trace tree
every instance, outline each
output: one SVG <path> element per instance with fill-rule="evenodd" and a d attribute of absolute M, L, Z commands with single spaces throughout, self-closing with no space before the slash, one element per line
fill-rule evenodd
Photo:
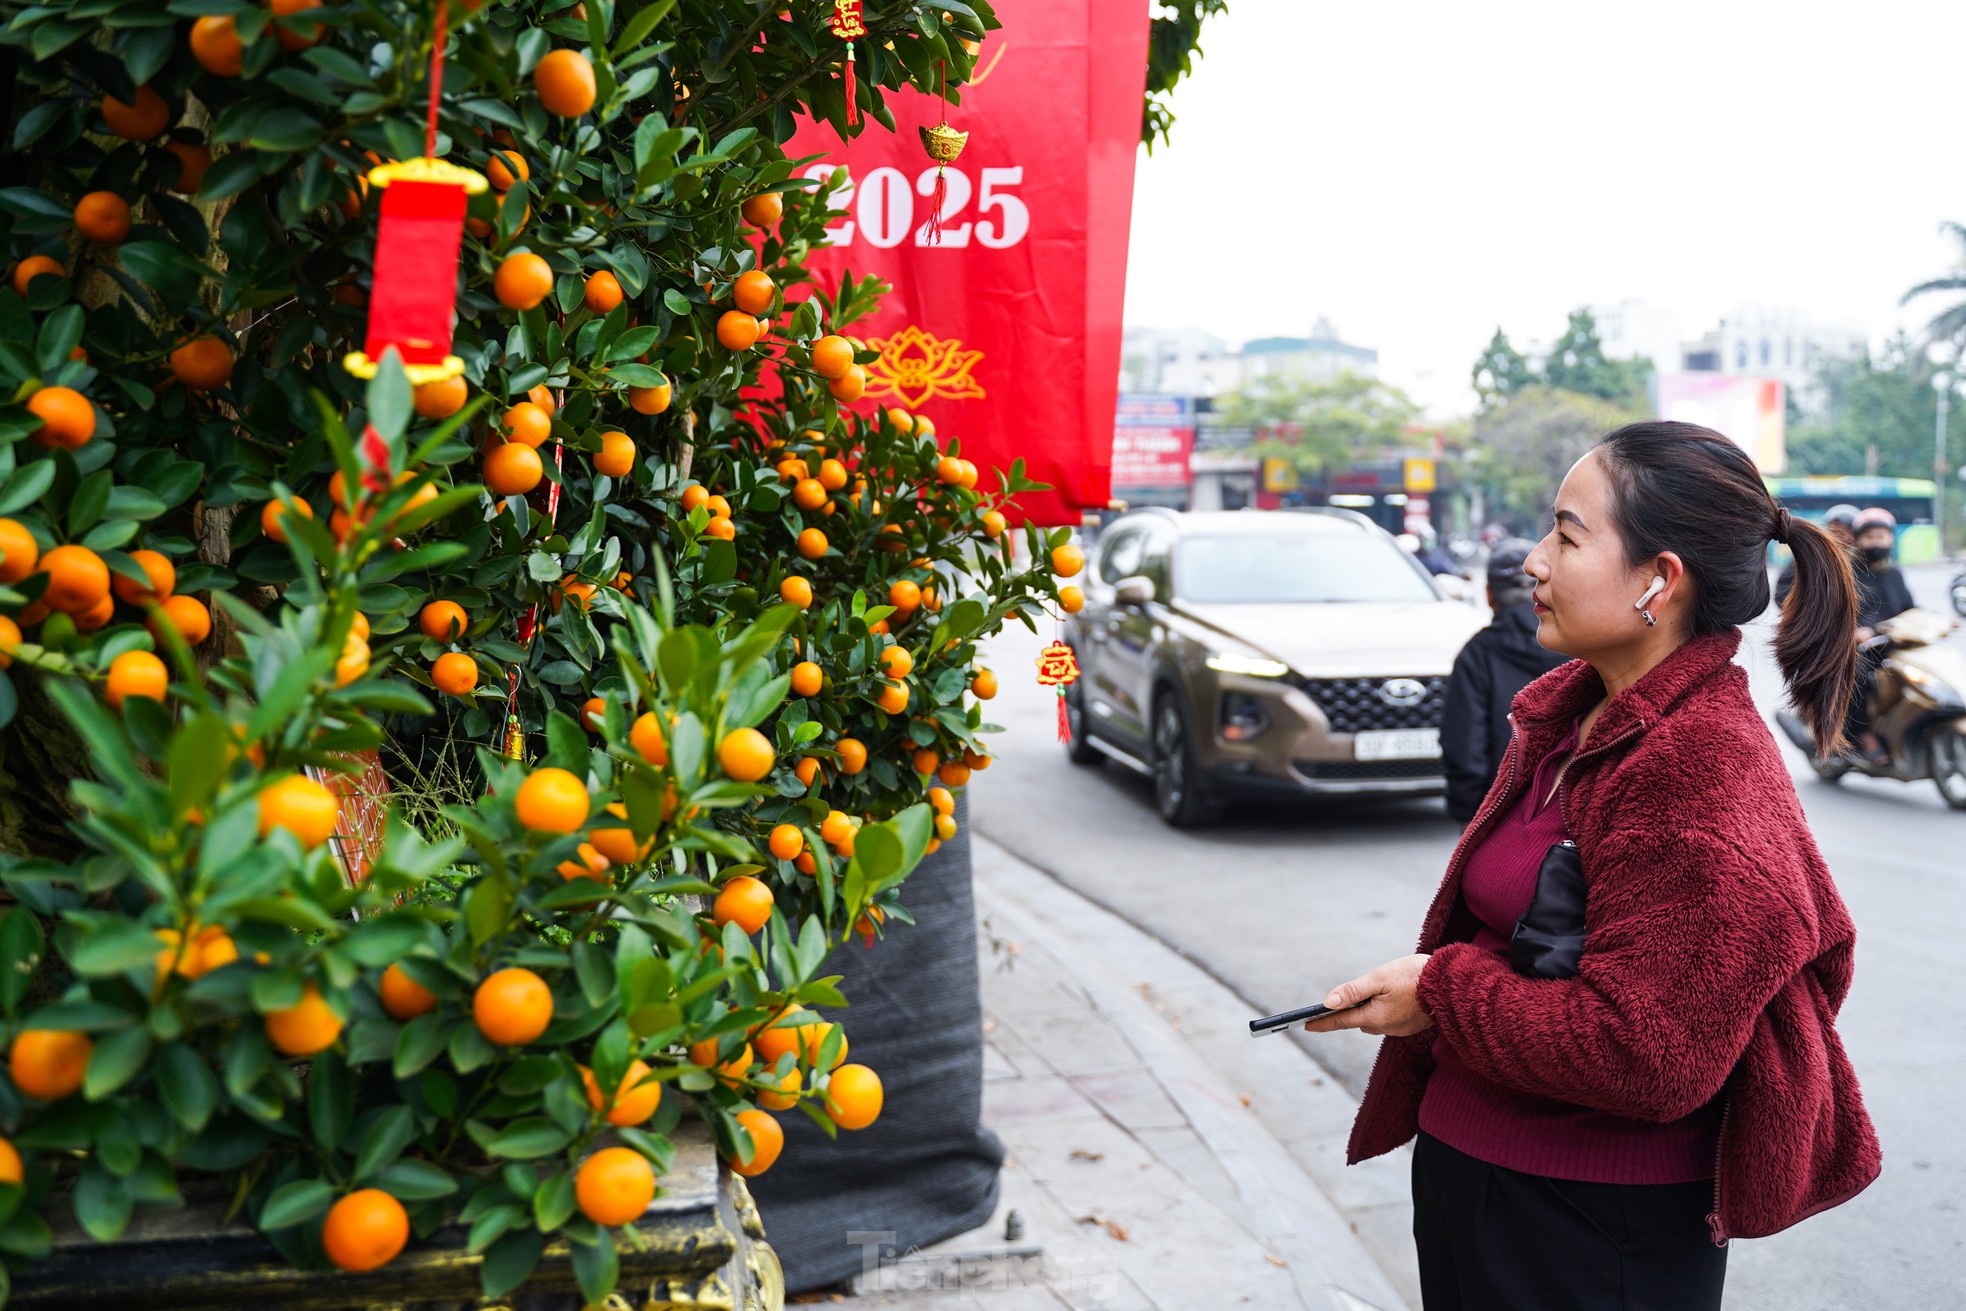
<path fill-rule="evenodd" d="M 1900 304 L 1909 304 L 1913 299 L 1938 294 L 1960 297 L 1955 302 L 1937 313 L 1928 323 L 1926 333 L 1928 342 L 1943 349 L 1957 361 L 1966 349 L 1966 224 L 1948 220 L 1941 223 L 1940 230 L 1960 248 L 1962 259 L 1953 271 L 1914 286 L 1903 295 Z"/>
<path fill-rule="evenodd" d="M 1644 403 L 1651 364 L 1643 360 L 1615 361 L 1605 356 L 1592 313 L 1580 308 L 1570 313 L 1566 330 L 1552 347 L 1542 372 L 1541 381 L 1550 388 L 1591 396 L 1630 407 Z"/>
<path fill-rule="evenodd" d="M 1938 371 L 1902 332 L 1889 340 L 1875 358 L 1867 351 L 1856 359 L 1827 359 L 1816 368 L 1814 380 L 1823 399 L 1820 415 L 1791 431 L 1788 441 L 1789 467 L 1797 474 L 1841 475 L 1872 473 L 1894 477 L 1930 478 L 1938 396 L 1932 383 Z"/>
<path fill-rule="evenodd" d="M 1547 519 L 1557 488 L 1571 467 L 1603 433 L 1643 417 L 1641 413 L 1598 397 L 1532 386 L 1476 417 L 1470 439 L 1469 476 L 1486 491 L 1491 514 L 1516 530 L 1523 533 Z"/>
<path fill-rule="evenodd" d="M 1229 425 L 1250 427 L 1257 436 L 1248 450 L 1253 456 L 1286 458 L 1304 472 L 1313 473 L 1394 450 L 1403 444 L 1408 426 L 1419 416 L 1420 408 L 1395 385 L 1349 371 L 1325 382 L 1290 373 L 1267 374 L 1222 399 L 1221 407 Z"/>
<path fill-rule="evenodd" d="M 1476 362 L 1472 371 L 1473 384 L 1484 410 L 1535 383 L 1535 377 L 1526 360 L 1513 346 L 1502 329 L 1498 326 L 1489 344 Z"/>
<path fill-rule="evenodd" d="M 1164 144 L 1170 140 L 1174 117 L 1170 107 L 1172 93 L 1179 82 L 1193 71 L 1193 60 L 1202 54 L 1200 47 L 1201 27 L 1207 18 L 1228 12 L 1228 0 L 1164 0 L 1154 9 L 1149 36 L 1146 94 L 1141 135 L 1150 152 L 1157 141 Z"/>
<path fill-rule="evenodd" d="M 401 1200 L 424 1236 L 470 1208 L 490 1299 L 525 1279 L 545 1243 L 571 1236 L 584 1304 L 608 1301 L 617 1221 L 577 1212 L 573 1173 L 610 1124 L 600 1110 L 638 1063 L 692 1103 L 731 1160 L 753 1159 L 745 1108 L 772 1088 L 815 1113 L 836 1037 L 761 1062 L 743 1055 L 786 1006 L 845 1003 L 819 966 L 831 946 L 906 918 L 901 880 L 954 826 L 952 788 L 985 756 L 975 642 L 1058 595 L 1048 569 L 1012 565 L 1000 539 L 1023 469 L 978 471 L 926 417 L 855 402 L 870 353 L 844 336 L 886 289 L 871 279 L 814 289 L 803 256 L 822 242 L 833 185 L 798 180 L 780 145 L 805 112 L 848 131 L 825 5 L 516 0 L 490 4 L 381 0 L 269 9 L 229 0 L 61 0 L 5 14 L 0 81 L 15 91 L 0 199 L 0 240 L 15 263 L 0 300 L 0 769 L 60 800 L 64 823 L 8 832 L 0 858 L 0 1003 L 11 1048 L 0 1113 L 20 1187 L 0 1187 L 0 1259 L 13 1267 L 46 1247 L 45 1209 L 62 1204 L 102 1240 L 195 1177 L 236 1185 L 234 1208 L 295 1260 L 314 1260 L 335 1197 L 357 1182 Z M 411 378 L 392 350 L 365 383 L 342 365 L 364 338 L 383 190 L 413 176 L 433 120 L 436 156 L 492 182 L 466 209 L 453 347 L 462 375 Z M 960 84 L 995 17 L 981 0 L 948 11 L 870 10 L 858 68 L 863 119 L 887 124 L 886 91 Z M 658 1171 L 684 1098 L 665 1095 L 659 1115 L 617 1136 Z M 21 753 L 64 733 L 89 776 L 18 777 Z M 1025 529 L 1032 561 L 1064 541 Z M 432 45 L 445 72 L 429 104 Z M 440 787 L 416 764 L 450 762 Z"/>

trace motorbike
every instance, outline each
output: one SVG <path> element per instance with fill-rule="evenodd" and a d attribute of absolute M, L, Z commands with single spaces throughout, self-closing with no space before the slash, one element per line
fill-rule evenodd
<path fill-rule="evenodd" d="M 1966 617 L 1966 571 L 1963 571 L 1951 580 L 1949 587 L 1949 593 L 1952 606 L 1955 612 L 1962 617 Z"/>
<path fill-rule="evenodd" d="M 1860 649 L 1880 655 L 1868 702 L 1871 726 L 1888 754 L 1888 761 L 1876 762 L 1857 749 L 1819 758 L 1809 728 L 1791 711 L 1778 712 L 1777 721 L 1787 737 L 1807 754 L 1818 777 L 1833 783 L 1851 773 L 1908 782 L 1931 778 L 1949 807 L 1966 811 L 1966 654 L 1945 641 L 1957 624 L 1942 614 L 1913 609 L 1883 622 Z"/>

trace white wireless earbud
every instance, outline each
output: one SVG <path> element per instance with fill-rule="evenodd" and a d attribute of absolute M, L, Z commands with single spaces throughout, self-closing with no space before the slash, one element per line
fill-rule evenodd
<path fill-rule="evenodd" d="M 1646 606 L 1665 589 L 1666 582 L 1662 575 L 1655 575 L 1644 594 L 1637 601 L 1634 608 L 1639 611 L 1647 627 L 1656 626 L 1656 618 Z"/>

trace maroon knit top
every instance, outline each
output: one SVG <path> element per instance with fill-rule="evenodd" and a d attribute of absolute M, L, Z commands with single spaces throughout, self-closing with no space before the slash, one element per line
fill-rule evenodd
<path fill-rule="evenodd" d="M 1564 1179 L 1623 1184 L 1681 1183 L 1714 1177 L 1720 1099 L 1678 1120 L 1661 1123 L 1626 1117 L 1511 1089 L 1475 1073 L 1438 1032 L 1432 1044 L 1437 1067 L 1428 1081 L 1420 1109 L 1420 1129 L 1460 1151 L 1488 1163 L 1532 1174 Z M 1472 944 L 1506 958 L 1513 928 L 1533 898 L 1538 871 L 1549 847 L 1567 836 L 1561 801 L 1550 796 L 1560 765 L 1577 746 L 1576 728 L 1547 754 L 1536 769 L 1533 785 L 1469 856 L 1461 892 L 1479 927 Z"/>

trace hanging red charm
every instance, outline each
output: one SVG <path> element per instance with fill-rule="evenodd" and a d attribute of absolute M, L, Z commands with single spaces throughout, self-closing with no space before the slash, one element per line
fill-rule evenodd
<path fill-rule="evenodd" d="M 846 42 L 846 57 L 843 71 L 842 90 L 845 102 L 847 124 L 855 127 L 859 122 L 855 77 L 855 54 L 854 41 L 868 34 L 862 20 L 862 0 L 834 0 L 834 11 L 831 28 L 832 35 Z"/>
<path fill-rule="evenodd" d="M 928 244 L 938 246 L 942 230 L 942 215 L 947 202 L 946 165 L 958 158 L 966 145 L 968 133 L 955 130 L 947 121 L 947 103 L 946 75 L 942 63 L 938 62 L 938 75 L 942 105 L 942 120 L 934 127 L 923 126 L 918 129 L 923 149 L 938 165 L 931 199 L 929 216 L 922 230 Z"/>
<path fill-rule="evenodd" d="M 1058 735 L 1060 741 L 1069 741 L 1071 735 L 1065 700 L 1064 686 L 1077 680 L 1079 672 L 1073 647 L 1061 641 L 1054 641 L 1041 652 L 1036 661 L 1038 670 L 1037 681 L 1042 685 L 1056 687 L 1058 697 Z"/>

